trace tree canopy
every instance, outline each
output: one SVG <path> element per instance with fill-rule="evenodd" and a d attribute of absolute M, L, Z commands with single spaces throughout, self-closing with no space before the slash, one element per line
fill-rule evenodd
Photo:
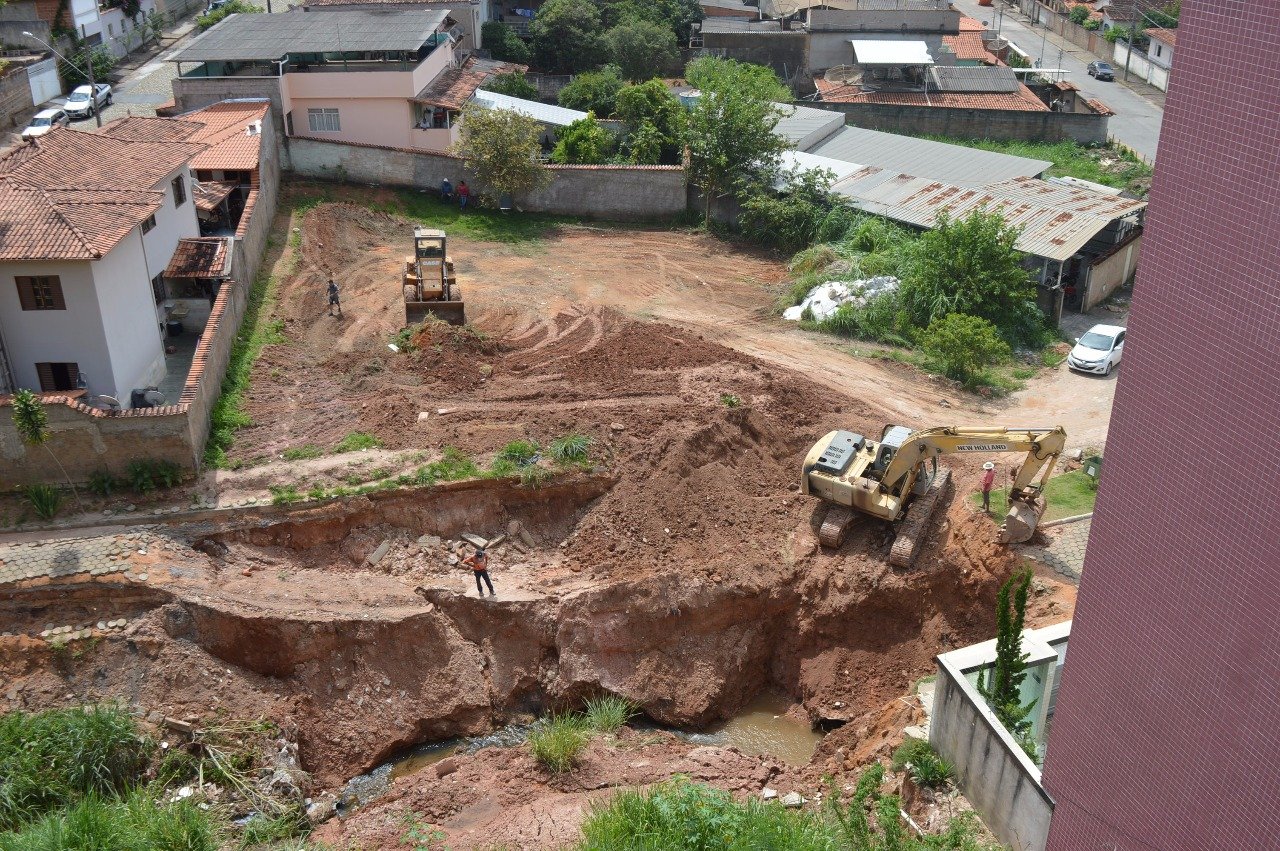
<path fill-rule="evenodd" d="M 491 91 L 522 99 L 537 100 L 539 93 L 537 87 L 530 83 L 523 73 L 511 72 L 496 75 L 486 83 L 485 88 Z"/>
<path fill-rule="evenodd" d="M 531 23 L 530 30 L 536 62 L 541 69 L 551 73 L 570 74 L 595 68 L 603 61 L 606 49 L 601 35 L 602 27 L 600 11 L 592 0 L 546 0 Z"/>
<path fill-rule="evenodd" d="M 597 116 L 608 117 L 614 114 L 618 94 L 625 84 L 622 78 L 620 69 L 613 65 L 606 65 L 598 71 L 586 72 L 576 75 L 572 81 L 559 92 L 558 103 L 564 107 L 581 111 L 594 112 Z"/>
<path fill-rule="evenodd" d="M 485 189 L 501 194 L 519 195 L 544 186 L 553 177 L 540 163 L 542 125 L 534 118 L 508 110 L 488 109 L 470 103 L 463 111 L 459 133 L 460 137 L 453 151 L 465 160 L 465 166 Z"/>
<path fill-rule="evenodd" d="M 494 59 L 528 65 L 533 55 L 528 44 L 516 34 L 512 28 L 504 23 L 490 20 L 482 25 L 481 36 L 484 47 L 489 51 Z"/>
<path fill-rule="evenodd" d="M 601 164 L 608 161 L 616 144 L 615 136 L 597 122 L 593 114 L 588 113 L 587 117 L 574 122 L 560 132 L 556 145 L 550 157 L 553 162 L 560 164 Z"/>
<path fill-rule="evenodd" d="M 669 26 L 651 21 L 632 18 L 625 20 L 610 30 L 605 37 L 605 42 L 612 57 L 628 80 L 635 81 L 663 75 L 673 68 L 679 55 L 675 34 Z"/>
<path fill-rule="evenodd" d="M 647 125 L 651 126 L 652 130 L 646 130 L 646 145 L 651 146 L 655 137 L 659 148 L 659 162 L 679 163 L 687 125 L 687 114 L 680 102 L 661 81 L 655 79 L 639 84 L 626 86 L 618 92 L 616 103 L 616 114 L 627 126 L 628 133 L 634 135 Z M 647 155 L 644 160 L 632 159 L 637 162 L 647 161 Z"/>
<path fill-rule="evenodd" d="M 689 63 L 685 72 L 685 79 L 699 90 L 718 90 L 731 87 L 762 100 L 777 102 L 789 102 L 793 95 L 772 69 L 764 66 L 716 57 L 702 57 Z"/>

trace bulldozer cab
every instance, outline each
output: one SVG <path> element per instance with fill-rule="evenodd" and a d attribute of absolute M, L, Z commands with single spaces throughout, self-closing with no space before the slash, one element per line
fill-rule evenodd
<path fill-rule="evenodd" d="M 420 324 L 430 314 L 453 324 L 463 324 L 465 320 L 464 305 L 454 276 L 453 265 L 447 254 L 447 234 L 441 230 L 419 227 L 414 229 L 414 254 L 406 259 L 402 285 L 406 307 L 406 325 Z"/>

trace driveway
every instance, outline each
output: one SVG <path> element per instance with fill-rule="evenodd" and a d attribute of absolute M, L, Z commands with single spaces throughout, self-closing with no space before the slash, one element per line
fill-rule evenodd
<path fill-rule="evenodd" d="M 1087 98 L 1101 100 L 1117 114 L 1109 120 L 1110 134 L 1151 161 L 1155 160 L 1163 112 L 1160 106 L 1140 93 L 1140 86 L 1128 87 L 1120 78 L 1124 70 L 1118 67 L 1117 82 L 1100 82 L 1089 76 L 1086 69 L 1088 63 L 1099 58 L 1042 27 L 1036 27 L 1014 9 L 1002 3 L 999 8 L 979 6 L 977 0 L 952 0 L 952 5 L 966 15 L 986 23 L 989 28 L 995 29 L 999 10 L 1000 34 L 1031 56 L 1041 60 L 1041 67 L 1067 69 L 1067 79 L 1079 86 Z"/>

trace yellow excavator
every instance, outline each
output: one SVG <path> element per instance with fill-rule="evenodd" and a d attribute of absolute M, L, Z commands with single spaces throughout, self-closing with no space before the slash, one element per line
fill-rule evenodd
<path fill-rule="evenodd" d="M 979 428 L 943 427 L 914 431 L 902 426 L 886 426 L 878 442 L 849 431 L 838 430 L 828 433 L 811 448 L 803 464 L 801 491 L 817 497 L 829 505 L 818 532 L 821 545 L 834 548 L 841 546 L 855 520 L 863 514 L 891 522 L 901 521 L 890 555 L 891 565 L 910 568 L 938 506 L 951 489 L 950 470 L 938 465 L 938 457 L 948 454 L 1026 452 L 1025 461 L 1017 468 L 1010 487 L 1009 505 L 1000 540 L 1015 543 L 1030 540 L 1044 511 L 1043 487 L 1064 448 L 1066 436 L 1064 428 Z"/>

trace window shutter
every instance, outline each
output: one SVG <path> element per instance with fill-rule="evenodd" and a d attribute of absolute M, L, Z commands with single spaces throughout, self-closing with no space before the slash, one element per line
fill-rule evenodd
<path fill-rule="evenodd" d="M 36 309 L 32 281 L 30 277 L 21 276 L 15 278 L 20 301 L 21 309 L 27 311 Z"/>
<path fill-rule="evenodd" d="M 47 392 L 54 391 L 56 387 L 53 372 L 52 363 L 36 363 L 38 378 L 42 391 Z"/>
<path fill-rule="evenodd" d="M 49 278 L 50 284 L 50 290 L 52 297 L 53 309 L 60 310 L 66 310 L 64 295 L 59 276 L 53 276 Z"/>

